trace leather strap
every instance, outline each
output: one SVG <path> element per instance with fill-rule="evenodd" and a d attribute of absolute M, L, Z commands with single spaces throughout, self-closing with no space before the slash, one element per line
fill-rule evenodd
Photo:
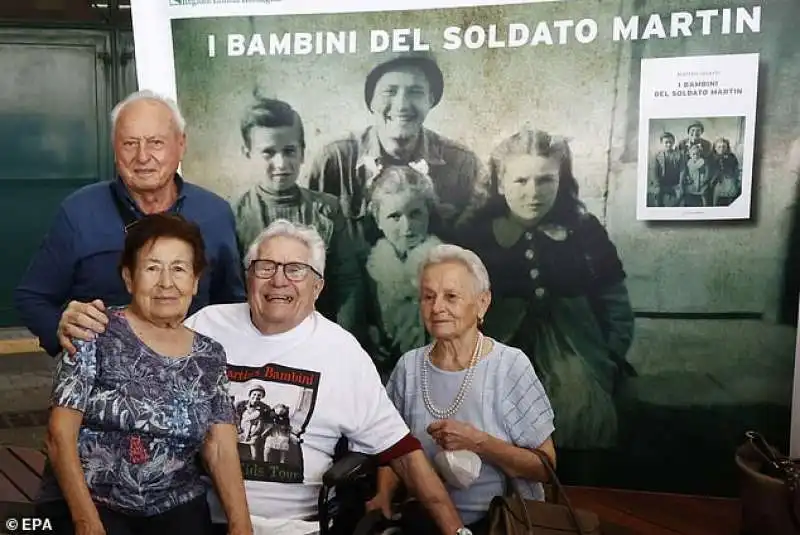
<path fill-rule="evenodd" d="M 585 535 L 576 513 L 561 483 L 549 458 L 544 452 L 538 449 L 531 450 L 538 456 L 547 472 L 551 483 L 557 490 L 557 502 L 567 507 L 568 510 L 577 530 L 581 535 Z"/>
<path fill-rule="evenodd" d="M 569 499 L 558 478 L 550 460 L 547 454 L 537 448 L 531 450 L 539 458 L 547 473 L 549 481 L 556 490 L 556 504 L 561 505 L 566 507 L 578 533 L 582 535 L 586 534 Z M 514 484 L 513 479 L 506 475 L 505 480 L 506 485 L 505 494 L 507 497 L 516 496 L 522 507 L 526 518 L 524 519 L 529 533 L 532 532 L 532 524 L 526 504 L 519 491 Z"/>

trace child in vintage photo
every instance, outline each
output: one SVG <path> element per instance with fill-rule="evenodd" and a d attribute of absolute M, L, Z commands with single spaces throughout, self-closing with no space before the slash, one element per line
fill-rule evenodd
<path fill-rule="evenodd" d="M 664 132 L 660 138 L 662 149 L 655 155 L 656 196 L 656 207 L 676 207 L 680 198 L 680 186 L 681 174 L 685 160 L 682 152 L 676 148 L 675 136 L 669 132 Z"/>
<path fill-rule="evenodd" d="M 731 151 L 730 142 L 727 138 L 721 137 L 714 142 L 714 152 L 711 157 L 715 174 L 713 190 L 713 206 L 729 206 L 741 193 L 741 171 L 738 159 Z"/>
<path fill-rule="evenodd" d="M 314 227 L 325 241 L 327 253 L 325 285 L 317 303 L 317 311 L 357 335 L 363 305 L 362 268 L 356 246 L 350 238 L 338 198 L 300 186 L 298 182 L 306 148 L 306 136 L 301 116 L 286 102 L 256 95 L 245 109 L 240 122 L 241 148 L 243 159 L 242 173 L 248 177 L 259 177 L 257 183 L 232 203 L 234 211 L 237 236 L 241 252 L 246 251 L 250 244 L 273 220 L 284 219 Z"/>
<path fill-rule="evenodd" d="M 284 404 L 277 404 L 273 410 L 273 421 L 270 428 L 265 435 L 264 454 L 264 461 L 285 464 L 287 460 L 290 449 L 290 444 L 293 439 L 289 417 L 289 408 Z"/>
<path fill-rule="evenodd" d="M 432 216 L 436 217 L 436 196 L 431 178 L 408 166 L 391 166 L 381 170 L 370 188 L 368 209 L 382 235 L 370 251 L 366 265 L 370 289 L 369 302 L 375 304 L 375 313 L 370 315 L 370 352 L 380 372 L 388 377 L 400 356 L 407 351 L 426 344 L 427 336 L 420 314 L 417 281 L 419 265 L 427 252 L 441 242 L 436 236 L 428 234 Z"/>
<path fill-rule="evenodd" d="M 235 409 L 239 418 L 238 429 L 240 457 L 246 460 L 256 460 L 261 458 L 264 445 L 264 437 L 271 423 L 272 417 L 272 410 L 264 401 L 266 393 L 262 386 L 256 385 L 249 390 L 247 399 L 236 404 Z"/>
<path fill-rule="evenodd" d="M 682 198 L 683 206 L 690 207 L 706 207 L 712 205 L 712 181 L 713 175 L 711 171 L 711 163 L 703 154 L 703 146 L 700 144 L 692 144 L 687 149 L 688 157 L 683 168 L 681 182 L 681 186 L 683 193 Z"/>
<path fill-rule="evenodd" d="M 572 155 L 566 140 L 538 130 L 523 130 L 502 142 L 492 153 L 490 168 L 493 182 L 498 185 L 500 198 L 460 241 L 478 254 L 485 263 L 491 279 L 492 302 L 484 322 L 484 334 L 522 350 L 531 357 L 536 371 L 546 390 L 557 419 L 554 438 L 561 457 L 571 451 L 570 466 L 591 472 L 602 467 L 607 459 L 601 456 L 616 445 L 618 429 L 614 395 L 621 379 L 635 373 L 625 358 L 633 338 L 634 318 L 625 282 L 625 273 L 615 247 L 598 218 L 586 211 L 578 196 L 578 184 L 572 172 Z"/>

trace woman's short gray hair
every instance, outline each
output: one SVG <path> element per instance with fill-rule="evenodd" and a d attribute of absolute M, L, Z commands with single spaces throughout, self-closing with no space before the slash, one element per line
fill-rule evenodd
<path fill-rule="evenodd" d="M 258 251 L 262 244 L 272 238 L 283 237 L 294 239 L 304 244 L 310 251 L 309 265 L 321 275 L 324 274 L 326 259 L 326 243 L 314 227 L 292 222 L 284 219 L 278 219 L 273 222 L 257 236 L 249 246 L 243 262 L 246 271 L 253 260 L 257 259 Z"/>
<path fill-rule="evenodd" d="M 110 118 L 112 127 L 111 132 L 113 140 L 115 134 L 118 118 L 124 108 L 131 103 L 142 100 L 149 100 L 158 102 L 166 106 L 171 112 L 173 116 L 173 121 L 175 126 L 181 134 L 185 132 L 186 122 L 176 102 L 170 98 L 150 90 L 145 89 L 133 93 L 129 95 L 115 106 L 111 111 Z"/>
<path fill-rule="evenodd" d="M 485 292 L 490 290 L 490 280 L 488 272 L 484 264 L 476 253 L 468 249 L 452 244 L 442 244 L 430 249 L 422 261 L 419 268 L 419 274 L 420 280 L 424 270 L 429 266 L 449 262 L 458 262 L 464 265 L 472 276 L 475 282 L 477 293 Z"/>

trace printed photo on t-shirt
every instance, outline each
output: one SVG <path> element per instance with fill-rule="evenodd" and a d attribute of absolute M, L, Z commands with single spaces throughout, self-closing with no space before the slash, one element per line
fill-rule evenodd
<path fill-rule="evenodd" d="M 262 367 L 228 366 L 228 371 L 237 419 L 240 458 L 245 479 L 285 483 L 304 483 L 304 466 L 302 450 L 303 434 L 313 412 L 319 384 L 320 373 L 270 364 Z"/>

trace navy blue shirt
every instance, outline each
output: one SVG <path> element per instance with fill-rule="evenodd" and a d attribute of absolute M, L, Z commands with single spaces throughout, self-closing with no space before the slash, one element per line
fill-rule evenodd
<path fill-rule="evenodd" d="M 112 196 L 109 182 L 103 181 L 79 189 L 63 201 L 48 232 L 14 293 L 14 301 L 23 323 L 39 340 L 43 348 L 51 355 L 56 355 L 61 349 L 57 336 L 57 327 L 63 310 L 71 300 L 87 302 L 100 298 L 107 306 L 128 305 L 130 298 L 119 272 L 119 263 L 125 240 L 125 231 L 122 218 Z M 236 240 L 234 217 L 230 205 L 214 193 L 184 181 L 176 174 L 179 196 L 171 210 L 198 224 L 205 242 L 208 267 L 200 281 L 198 292 L 192 302 L 190 314 L 207 305 L 245 301 L 245 295 L 239 251 Z M 143 216 L 120 179 L 111 184 L 138 217 Z"/>

